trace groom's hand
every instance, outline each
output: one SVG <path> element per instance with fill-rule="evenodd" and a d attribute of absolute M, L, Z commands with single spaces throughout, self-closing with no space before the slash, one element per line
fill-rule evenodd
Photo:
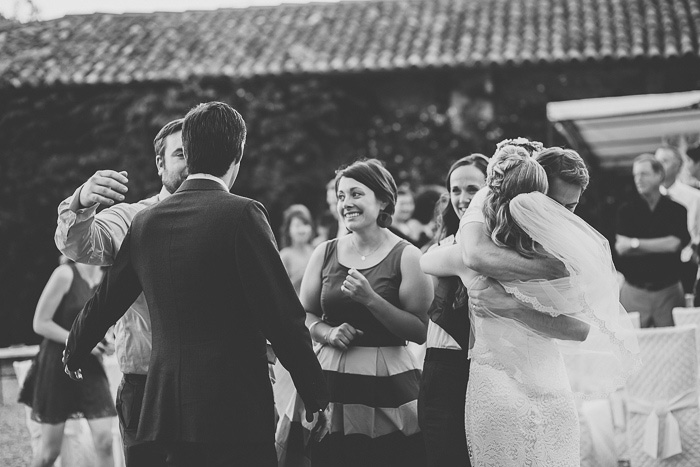
<path fill-rule="evenodd" d="M 82 373 L 80 369 L 74 371 L 70 370 L 68 366 L 68 362 L 70 353 L 66 346 L 63 351 L 62 360 L 64 367 L 64 371 L 72 380 L 79 381 L 83 379 Z"/>
<path fill-rule="evenodd" d="M 318 442 L 323 439 L 324 436 L 330 432 L 330 413 L 329 408 L 324 409 L 317 412 L 311 414 L 311 420 L 309 420 L 309 414 L 307 411 L 307 420 L 310 424 L 313 421 L 314 415 L 317 415 L 317 419 L 311 430 L 310 435 L 312 440 Z"/>

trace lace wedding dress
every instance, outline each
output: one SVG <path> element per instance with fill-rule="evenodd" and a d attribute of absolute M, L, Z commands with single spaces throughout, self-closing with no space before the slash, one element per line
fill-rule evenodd
<path fill-rule="evenodd" d="M 561 260 L 567 268 L 570 277 L 553 280 L 503 283 L 505 290 L 527 306 L 554 319 L 560 316 L 581 321 L 590 327 L 585 342 L 566 342 L 555 339 L 529 325 L 527 316 L 511 319 L 486 305 L 479 315 L 471 314 L 475 340 L 471 353 L 470 375 L 466 398 L 465 425 L 473 467 L 509 466 L 566 467 L 580 465 L 580 436 L 575 397 L 599 396 L 619 388 L 638 365 L 638 348 L 629 319 L 618 301 L 617 284 L 607 241 L 586 223 L 541 193 L 530 193 L 518 196 L 511 201 L 510 209 L 516 222 L 549 253 Z"/>
<path fill-rule="evenodd" d="M 579 425 L 575 403 L 562 357 L 555 343 L 505 324 L 500 320 L 472 317 L 475 322 L 476 341 L 471 353 L 471 363 L 465 415 L 467 436 L 473 466 L 542 466 L 563 467 L 580 465 L 579 438 Z"/>

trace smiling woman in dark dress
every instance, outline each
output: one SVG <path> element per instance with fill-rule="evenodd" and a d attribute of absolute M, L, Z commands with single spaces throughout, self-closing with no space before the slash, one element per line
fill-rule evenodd
<path fill-rule="evenodd" d="M 352 234 L 323 243 L 314 251 L 302 283 L 300 298 L 307 312 L 307 322 L 313 340 L 321 344 L 317 354 L 327 380 L 331 396 L 330 413 L 330 433 L 309 452 L 313 465 L 326 467 L 343 466 L 425 466 L 425 453 L 417 418 L 417 402 L 420 372 L 406 345 L 407 340 L 419 343 L 426 341 L 427 311 L 433 296 L 432 283 L 419 267 L 420 250 L 388 231 L 396 197 L 396 185 L 388 171 L 375 159 L 355 162 L 337 173 L 338 213 Z"/>

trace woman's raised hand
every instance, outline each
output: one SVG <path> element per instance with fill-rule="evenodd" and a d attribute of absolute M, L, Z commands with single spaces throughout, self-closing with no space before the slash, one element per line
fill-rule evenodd
<path fill-rule="evenodd" d="M 368 307 L 376 295 L 368 281 L 360 272 L 351 267 L 341 287 L 342 292 L 354 300 L 367 307 Z"/>

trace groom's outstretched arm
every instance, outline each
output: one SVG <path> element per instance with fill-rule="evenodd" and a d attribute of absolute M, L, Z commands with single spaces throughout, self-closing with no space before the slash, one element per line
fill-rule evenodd
<path fill-rule="evenodd" d="M 130 233 L 127 234 L 113 266 L 109 269 L 94 295 L 87 303 L 74 321 L 67 340 L 63 362 L 66 369 L 75 372 L 80 368 L 84 359 L 104 336 L 108 329 L 125 313 L 141 292 L 142 288 L 131 262 L 131 250 Z"/>
<path fill-rule="evenodd" d="M 587 338 L 590 326 L 586 323 L 566 315 L 561 315 L 554 317 L 528 307 L 508 294 L 500 283 L 492 279 L 482 277 L 472 283 L 468 291 L 470 303 L 477 314 L 481 313 L 484 308 L 482 304 L 487 303 L 489 311 L 504 317 L 516 320 L 541 335 L 562 340 L 583 341 Z"/>
<path fill-rule="evenodd" d="M 235 247 L 236 261 L 247 302 L 256 312 L 255 317 L 264 335 L 271 343 L 277 357 L 290 374 L 308 412 L 314 412 L 325 408 L 329 401 L 329 395 L 321 367 L 313 350 L 310 336 L 305 324 L 306 313 L 299 300 L 282 263 L 268 220 L 267 213 L 260 203 L 251 201 L 246 208 L 243 220 L 236 232 Z"/>

